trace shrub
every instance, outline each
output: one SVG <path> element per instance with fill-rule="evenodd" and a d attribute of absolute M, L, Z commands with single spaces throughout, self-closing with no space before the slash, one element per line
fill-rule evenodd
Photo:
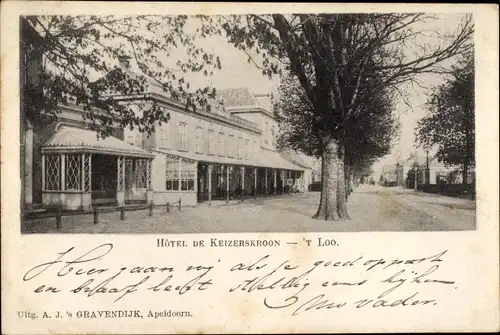
<path fill-rule="evenodd" d="M 457 197 L 462 196 L 470 197 L 475 199 L 475 184 L 454 184 L 440 183 L 438 184 L 421 184 L 417 185 L 417 190 L 428 193 L 440 194 L 449 196 L 453 196 Z"/>
<path fill-rule="evenodd" d="M 321 182 L 316 182 L 309 184 L 308 189 L 310 191 L 321 191 L 321 184 L 322 186 Z"/>

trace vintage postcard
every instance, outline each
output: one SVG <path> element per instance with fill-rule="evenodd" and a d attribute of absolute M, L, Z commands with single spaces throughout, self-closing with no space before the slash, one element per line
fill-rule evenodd
<path fill-rule="evenodd" d="M 324 4 L 282 3 L 45 2 L 4 1 L 1 12 L 1 154 L 2 334 L 275 333 L 498 331 L 500 327 L 498 187 L 498 6 L 465 4 Z"/>

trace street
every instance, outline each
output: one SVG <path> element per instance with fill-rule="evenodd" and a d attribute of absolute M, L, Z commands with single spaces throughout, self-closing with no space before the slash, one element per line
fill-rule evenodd
<path fill-rule="evenodd" d="M 228 204 L 224 202 L 213 202 L 211 206 L 205 203 L 192 208 L 174 209 L 168 214 L 164 207 L 155 208 L 152 216 L 148 216 L 147 210 L 126 213 L 126 219 L 121 221 L 119 212 L 100 214 L 98 224 L 93 224 L 93 215 L 69 216 L 63 217 L 61 229 L 56 229 L 55 219 L 34 220 L 25 222 L 23 231 L 28 233 L 212 233 L 277 232 L 319 232 L 336 231 L 340 232 L 405 231 L 444 231 L 475 230 L 475 201 L 423 193 L 404 188 L 360 185 L 349 198 L 348 209 L 351 220 L 339 221 L 326 221 L 312 219 L 319 203 L 319 192 L 252 199 Z"/>

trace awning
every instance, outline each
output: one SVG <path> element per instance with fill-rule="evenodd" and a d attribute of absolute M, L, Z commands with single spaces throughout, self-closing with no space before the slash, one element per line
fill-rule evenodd
<path fill-rule="evenodd" d="M 281 156 L 288 161 L 292 162 L 292 163 L 305 169 L 312 169 L 312 166 L 310 165 L 306 162 L 304 160 L 301 156 L 295 153 L 285 153 L 281 154 Z"/>
<path fill-rule="evenodd" d="M 93 153 L 111 155 L 144 158 L 153 158 L 154 155 L 140 148 L 131 145 L 121 140 L 111 136 L 104 138 L 98 138 L 95 131 L 71 127 L 63 126 L 46 142 L 42 148 L 42 153 Z"/>
<path fill-rule="evenodd" d="M 239 159 L 227 157 L 223 157 L 216 155 L 196 154 L 174 150 L 162 149 L 155 149 L 152 151 L 173 157 L 178 157 L 193 161 L 203 162 L 215 164 L 232 165 L 247 166 L 252 167 L 281 169 L 286 170 L 303 171 L 304 169 L 282 158 L 279 153 L 272 151 L 263 149 L 258 157 L 249 157 L 249 159 Z"/>
<path fill-rule="evenodd" d="M 261 162 L 261 166 L 289 170 L 304 171 L 304 168 L 294 164 L 283 158 L 280 153 L 270 150 L 262 149 L 258 158 Z"/>

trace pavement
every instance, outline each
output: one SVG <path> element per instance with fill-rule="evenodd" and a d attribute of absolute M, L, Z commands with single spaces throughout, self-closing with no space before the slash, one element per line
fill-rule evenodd
<path fill-rule="evenodd" d="M 319 192 L 312 192 L 246 200 L 242 202 L 233 201 L 228 204 L 221 202 L 215 202 L 210 206 L 205 203 L 192 208 L 186 207 L 179 211 L 176 207 L 169 214 L 164 207 L 155 208 L 151 217 L 146 210 L 127 212 L 125 220 L 120 220 L 120 212 L 106 213 L 99 215 L 99 224 L 93 224 L 93 215 L 70 216 L 62 218 L 61 228 L 57 230 L 55 218 L 24 221 L 22 233 L 203 233 L 286 232 L 363 232 L 382 231 L 447 231 L 474 230 L 476 225 L 475 201 L 419 192 L 402 188 L 361 185 L 349 196 L 348 209 L 351 220 L 327 221 L 312 219 L 319 204 Z"/>

